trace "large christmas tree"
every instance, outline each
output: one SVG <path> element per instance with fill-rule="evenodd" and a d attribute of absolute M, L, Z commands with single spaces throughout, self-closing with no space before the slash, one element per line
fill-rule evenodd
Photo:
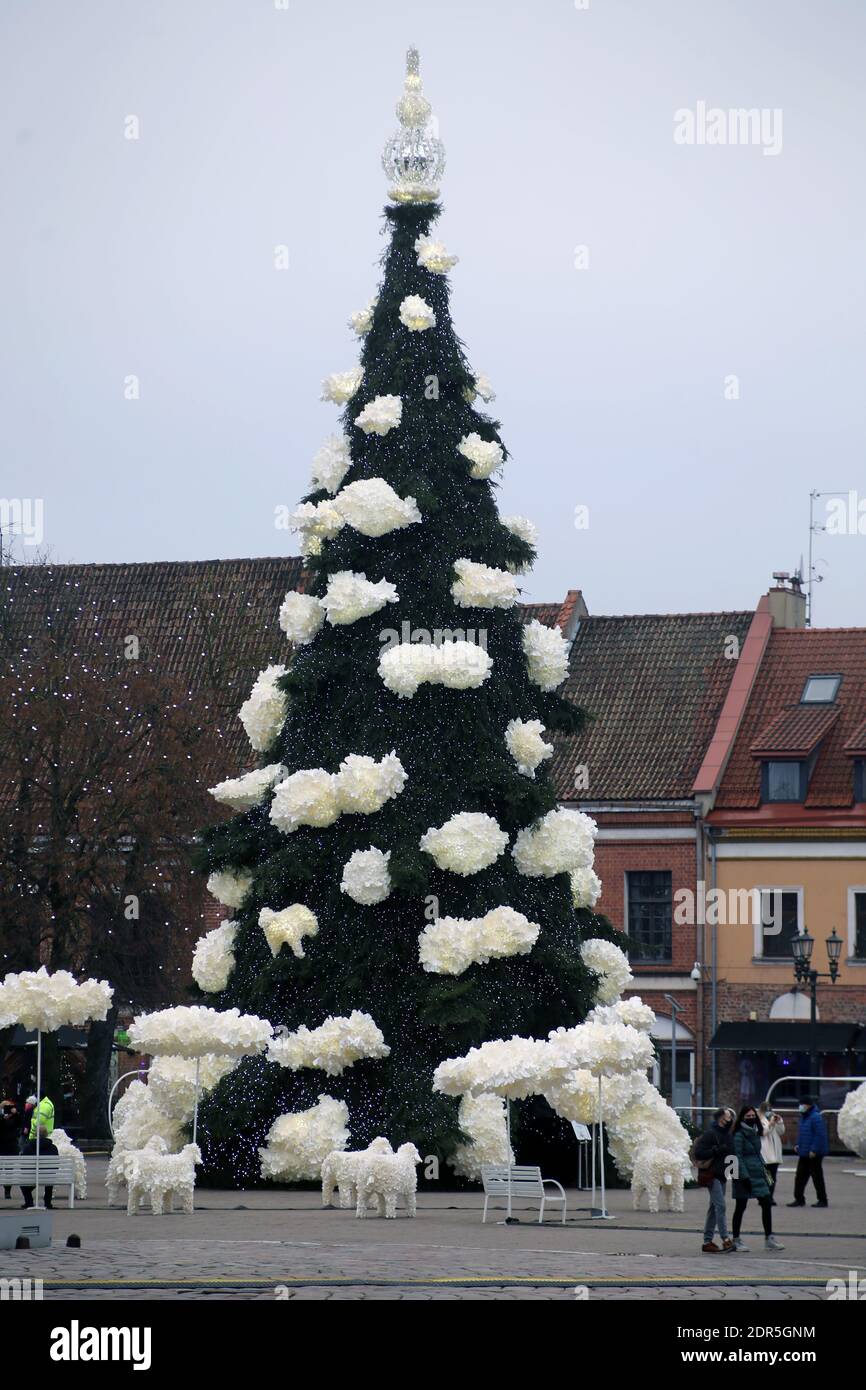
<path fill-rule="evenodd" d="M 348 1105 L 349 1147 L 363 1147 L 378 1133 L 446 1160 L 463 1141 L 454 1099 L 433 1093 L 431 1081 L 436 1064 L 490 1038 L 535 1035 L 581 1020 L 591 1005 L 594 979 L 579 955 L 582 939 L 612 933 L 592 912 L 592 825 L 574 811 L 559 809 L 546 770 L 553 749 L 543 731 L 577 732 L 584 715 L 556 693 L 566 674 L 567 646 L 558 630 L 521 622 L 519 577 L 533 561 L 533 527 L 524 519 L 498 516 L 493 477 L 508 457 L 495 421 L 482 410 L 490 385 L 472 371 L 450 321 L 448 271 L 456 260 L 429 232 L 440 211 L 435 187 L 443 162 L 412 50 L 398 113 L 401 127 L 385 150 L 390 238 L 377 298 L 351 321 L 363 344 L 359 368 L 325 381 L 323 398 L 345 404 L 340 435 L 332 436 L 314 460 L 313 487 L 296 514 L 311 578 L 304 592 L 287 594 L 279 623 L 293 646 L 280 664 L 262 673 L 240 715 L 263 766 L 214 790 L 238 814 L 201 836 L 199 865 L 234 918 L 203 942 L 196 973 L 212 1005 L 265 1016 L 286 1033 L 271 1056 L 246 1059 L 210 1092 L 201 1110 L 199 1134 L 210 1179 L 248 1185 L 262 1176 L 303 1176 L 304 1164 L 260 1168 L 260 1151 L 278 1117 L 310 1110 L 324 1094 Z"/>

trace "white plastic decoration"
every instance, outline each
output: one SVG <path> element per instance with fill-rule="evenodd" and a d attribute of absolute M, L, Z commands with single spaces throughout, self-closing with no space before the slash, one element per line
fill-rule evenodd
<path fill-rule="evenodd" d="M 474 379 L 474 389 L 477 396 L 487 403 L 491 402 L 496 399 L 496 394 L 491 382 L 486 374 L 481 373 Z"/>
<path fill-rule="evenodd" d="M 385 1043 L 383 1034 L 369 1014 L 355 1009 L 350 1016 L 331 1016 L 320 1026 L 312 1030 L 304 1026 L 271 1041 L 267 1054 L 268 1061 L 290 1069 L 312 1068 L 322 1070 L 328 1075 L 337 1076 L 360 1059 L 380 1059 L 389 1055 L 390 1049 Z"/>
<path fill-rule="evenodd" d="M 533 779 L 540 763 L 553 756 L 554 746 L 543 739 L 544 726 L 540 720 L 530 720 L 512 719 L 506 727 L 505 737 L 506 745 L 517 766 L 518 772 Z"/>
<path fill-rule="evenodd" d="M 338 493 L 333 504 L 343 521 L 367 537 L 376 538 L 420 521 L 421 515 L 417 507 L 414 497 L 401 498 L 385 480 L 379 477 L 355 481 Z"/>
<path fill-rule="evenodd" d="M 312 467 L 312 480 L 314 487 L 324 489 L 333 494 L 337 492 L 351 466 L 350 447 L 350 439 L 344 434 L 329 436 L 323 445 L 314 457 Z"/>
<path fill-rule="evenodd" d="M 647 1033 L 620 1022 L 607 1023 L 587 1022 L 568 1029 L 563 1027 L 551 1032 L 549 1036 L 552 1058 L 552 1070 L 570 1071 L 584 1068 L 597 1076 L 647 1070 L 653 1063 L 654 1053 L 652 1040 Z"/>
<path fill-rule="evenodd" d="M 209 789 L 210 794 L 217 801 L 237 811 L 247 810 L 262 802 L 286 773 L 286 768 L 282 764 L 274 763 L 262 768 L 256 769 L 240 777 L 224 781 Z"/>
<path fill-rule="evenodd" d="M 297 645 L 307 645 L 313 640 L 323 625 L 325 618 L 325 610 L 319 598 L 292 590 L 287 593 L 279 612 L 279 626 L 291 642 Z"/>
<path fill-rule="evenodd" d="M 191 971 L 196 984 L 206 993 L 216 993 L 225 989 L 235 964 L 234 946 L 237 929 L 235 922 L 229 920 L 199 938 L 194 949 Z"/>
<path fill-rule="evenodd" d="M 61 969 L 50 974 L 43 965 L 39 970 L 7 974 L 0 984 L 0 1028 L 19 1023 L 25 1029 L 52 1032 L 65 1025 L 80 1026 L 91 1020 L 105 1020 L 114 991 L 107 982 L 89 979 L 79 984 L 70 972 Z"/>
<path fill-rule="evenodd" d="M 549 877 L 591 865 L 594 853 L 595 822 L 583 813 L 561 807 L 548 812 L 535 823 L 519 832 L 513 850 L 514 859 L 520 873 L 532 877 Z"/>
<path fill-rule="evenodd" d="M 456 1174 L 471 1181 L 480 1181 L 482 1165 L 498 1165 L 514 1163 L 514 1155 L 508 1144 L 505 1099 L 493 1094 L 463 1095 L 458 1110 L 458 1122 L 460 1129 L 470 1137 L 471 1142 L 457 1147 L 448 1162 Z"/>
<path fill-rule="evenodd" d="M 847 1094 L 838 1116 L 837 1127 L 840 1140 L 862 1158 L 866 1158 L 866 1082 Z"/>
<path fill-rule="evenodd" d="M 458 263 L 459 257 L 448 253 L 443 243 L 425 235 L 420 235 L 414 243 L 417 259 L 417 263 L 420 267 L 437 274 L 444 274 Z"/>
<path fill-rule="evenodd" d="M 607 1024 L 622 1023 L 650 1034 L 657 1018 L 651 1007 L 643 1003 L 639 996 L 632 996 L 626 999 L 620 999 L 609 1005 L 600 1004 L 595 1006 L 588 1015 L 586 1021 Z"/>
<path fill-rule="evenodd" d="M 421 297 L 417 295 L 411 295 L 404 298 L 400 305 L 399 312 L 399 317 L 402 324 L 411 331 L 417 332 L 424 331 L 435 326 L 436 320 L 435 315 L 430 305 Z"/>
<path fill-rule="evenodd" d="M 433 1085 L 434 1090 L 450 1095 L 493 1093 L 511 1099 L 523 1099 L 539 1092 L 539 1077 L 544 1077 L 549 1053 L 549 1044 L 545 1041 L 515 1036 L 510 1039 L 493 1039 L 473 1048 L 464 1056 L 446 1060 L 435 1069 Z"/>
<path fill-rule="evenodd" d="M 258 752 L 264 752 L 270 747 L 285 722 L 289 698 L 278 688 L 277 682 L 286 672 L 286 666 L 277 663 L 267 667 L 257 676 L 249 696 L 240 709 L 239 716 L 252 748 Z"/>
<path fill-rule="evenodd" d="M 530 680 L 544 691 L 549 692 L 557 688 L 565 678 L 568 672 L 569 645 L 558 627 L 550 628 L 535 619 L 523 627 L 522 640 Z"/>
<path fill-rule="evenodd" d="M 129 1029 L 130 1042 L 136 1050 L 156 1055 L 165 1053 L 183 1057 L 193 1058 L 211 1054 L 225 1057 L 251 1055 L 264 1051 L 272 1035 L 272 1027 L 268 1021 L 253 1015 L 242 1015 L 237 1008 L 221 1011 L 199 1006 L 176 1006 L 136 1017 Z"/>
<path fill-rule="evenodd" d="M 378 297 L 373 297 L 364 309 L 353 313 L 350 317 L 349 324 L 358 337 L 363 337 L 368 333 L 372 325 L 374 309 L 378 301 Z"/>
<path fill-rule="evenodd" d="M 464 876 L 472 875 L 490 866 L 501 855 L 508 843 L 508 835 L 490 815 L 478 812 L 461 812 L 453 815 L 439 828 L 430 827 L 420 840 L 420 848 L 429 852 L 440 870 L 449 870 Z"/>
<path fill-rule="evenodd" d="M 329 826 L 339 817 L 340 809 L 335 776 L 319 768 L 300 770 L 288 777 L 277 786 L 269 813 L 270 822 L 279 830 L 287 834 L 304 825 L 322 828 Z"/>
<path fill-rule="evenodd" d="M 400 425 L 402 416 L 402 399 L 396 395 L 384 395 L 375 398 L 365 406 L 355 420 L 355 425 L 368 434 L 373 433 L 384 437 L 391 429 Z"/>
<path fill-rule="evenodd" d="M 516 514 L 500 517 L 502 524 L 513 534 L 530 545 L 535 546 L 538 538 L 538 528 L 534 523 L 524 516 Z"/>
<path fill-rule="evenodd" d="M 457 577 L 451 588 L 452 596 L 458 607 L 510 608 L 517 602 L 519 591 L 513 575 L 508 571 L 492 567 L 464 558 L 455 561 L 454 568 Z"/>
<path fill-rule="evenodd" d="M 252 884 L 252 874 L 248 871 L 241 871 L 237 873 L 230 870 L 212 872 L 207 881 L 207 888 L 213 897 L 225 906 L 234 909 L 240 908 Z"/>
<path fill-rule="evenodd" d="M 571 873 L 572 902 L 577 909 L 591 909 L 595 907 L 602 890 L 602 882 L 592 867 L 583 867 L 575 870 Z"/>
<path fill-rule="evenodd" d="M 529 953 L 538 938 L 541 927 L 510 907 L 501 906 L 491 910 L 482 917 L 471 919 L 440 917 L 425 928 L 419 939 L 419 958 L 424 969 L 432 973 L 458 975 L 474 963 L 485 963 L 491 959 Z"/>
<path fill-rule="evenodd" d="M 361 905 L 368 906 L 375 905 L 387 899 L 391 891 L 391 882 L 388 867 L 391 851 L 383 852 L 376 847 L 365 850 L 356 850 L 350 857 L 344 866 L 340 887 L 351 899 Z"/>
<path fill-rule="evenodd" d="M 291 528 L 301 536 L 301 546 L 304 557 L 320 553 L 322 540 L 334 539 L 345 523 L 333 500 L 327 499 L 317 503 L 306 502 L 300 505 L 291 515 Z"/>
<path fill-rule="evenodd" d="M 195 1106 L 196 1060 L 168 1055 L 163 1055 L 154 1059 L 148 1072 L 148 1091 L 153 1102 L 161 1112 L 179 1124 L 188 1123 L 192 1118 Z M 239 1061 L 236 1057 L 215 1056 L 208 1054 L 199 1059 L 199 1088 L 200 1094 L 212 1089 L 222 1077 L 234 1069 Z"/>
<path fill-rule="evenodd" d="M 368 580 L 365 574 L 351 571 L 340 571 L 331 575 L 322 603 L 330 625 L 347 625 L 373 614 L 389 603 L 397 602 L 399 598 L 395 585 L 383 579 L 375 583 Z"/>
<path fill-rule="evenodd" d="M 320 1095 L 315 1106 L 305 1111 L 280 1115 L 268 1131 L 265 1148 L 259 1148 L 262 1176 L 276 1180 L 297 1181 L 317 1179 L 320 1175 L 322 1163 L 330 1152 L 346 1149 L 350 1136 L 348 1125 L 349 1113 L 346 1103 L 325 1095 Z"/>
<path fill-rule="evenodd" d="M 266 907 L 260 910 L 258 924 L 264 934 L 273 956 L 277 955 L 283 944 L 288 944 L 296 958 L 304 958 L 305 954 L 302 943 L 305 936 L 315 936 L 318 932 L 318 918 L 305 904 L 295 903 L 285 908 L 276 911 Z"/>
<path fill-rule="evenodd" d="M 473 479 L 482 480 L 487 478 L 502 465 L 504 456 L 501 445 L 495 441 L 484 441 L 477 432 L 472 432 L 461 439 L 457 451 L 471 462 L 470 475 Z"/>
<path fill-rule="evenodd" d="M 371 814 L 381 809 L 387 800 L 397 796 L 403 790 L 407 775 L 394 749 L 378 761 L 366 755 L 350 754 L 341 763 L 336 778 L 336 789 L 339 806 L 342 812 L 361 814 Z"/>
<path fill-rule="evenodd" d="M 593 938 L 581 944 L 581 956 L 585 965 L 600 977 L 595 996 L 595 1002 L 601 1004 L 614 1004 L 625 989 L 631 985 L 634 980 L 627 956 L 614 944 L 602 938 Z"/>
<path fill-rule="evenodd" d="M 479 645 L 463 640 L 444 642 L 440 645 L 400 643 L 383 652 L 378 665 L 378 673 L 386 687 L 401 698 L 411 698 L 422 683 L 439 684 L 449 688 L 462 690 L 478 688 L 489 678 L 493 663 L 487 652 Z"/>
<path fill-rule="evenodd" d="M 355 395 L 361 383 L 363 376 L 363 370 L 359 367 L 346 372 L 331 374 L 323 380 L 321 399 L 338 404 L 345 404 Z"/>

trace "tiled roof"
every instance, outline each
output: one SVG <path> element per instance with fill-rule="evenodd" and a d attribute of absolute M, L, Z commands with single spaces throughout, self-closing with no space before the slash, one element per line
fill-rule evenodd
<path fill-rule="evenodd" d="M 753 615 L 749 611 L 711 614 L 648 615 L 582 618 L 571 649 L 569 677 L 562 691 L 594 715 L 594 721 L 581 735 L 558 739 L 552 766 L 559 798 L 592 802 L 611 800 L 670 800 L 688 797 L 737 664 L 724 654 L 732 636 L 742 645 Z M 576 793 L 574 787 L 575 768 L 584 765 L 588 768 L 588 789 Z"/>
<path fill-rule="evenodd" d="M 824 737 L 839 716 L 840 710 L 837 705 L 804 705 L 799 703 L 785 709 L 775 716 L 761 732 L 751 748 L 752 756 L 763 757 L 770 755 L 780 757 L 808 757 Z"/>
<path fill-rule="evenodd" d="M 521 605 L 519 610 L 521 619 L 524 625 L 536 620 L 549 627 L 554 627 L 558 625 L 562 605 L 558 603 L 533 603 Z"/>
<path fill-rule="evenodd" d="M 854 731 L 845 745 L 845 751 L 848 756 L 862 756 L 866 755 L 866 719 Z"/>
<path fill-rule="evenodd" d="M 866 629 L 775 629 L 771 636 L 715 803 L 718 810 L 757 808 L 760 804 L 761 767 L 752 750 L 774 721 L 798 704 L 808 676 L 825 671 L 840 672 L 842 680 L 835 706 L 839 714 L 822 738 L 805 803 L 805 808 L 841 808 L 853 805 L 853 782 L 850 757 L 846 755 L 846 748 L 856 735 L 860 738 L 866 717 Z"/>

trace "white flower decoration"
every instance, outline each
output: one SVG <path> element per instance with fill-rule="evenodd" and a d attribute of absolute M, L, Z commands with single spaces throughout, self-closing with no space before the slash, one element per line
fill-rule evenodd
<path fill-rule="evenodd" d="M 361 383 L 363 376 L 363 370 L 359 367 L 346 372 L 331 374 L 322 381 L 322 392 L 321 399 L 338 404 L 345 404 L 355 395 Z"/>
<path fill-rule="evenodd" d="M 244 870 L 237 873 L 230 870 L 212 872 L 207 881 L 207 889 L 217 901 L 232 909 L 240 908 L 252 884 L 252 873 Z"/>
<path fill-rule="evenodd" d="M 417 295 L 411 295 L 404 298 L 400 305 L 399 316 L 401 323 L 411 331 L 420 332 L 435 326 L 436 320 L 435 315 L 430 305 L 421 297 Z"/>
<path fill-rule="evenodd" d="M 476 432 L 472 432 L 462 438 L 457 451 L 468 459 L 472 465 L 469 476 L 478 480 L 486 479 L 502 465 L 504 456 L 501 445 L 495 441 L 486 441 Z"/>
<path fill-rule="evenodd" d="M 269 666 L 259 673 L 253 685 L 250 695 L 241 707 L 239 716 L 252 748 L 256 751 L 263 752 L 269 748 L 282 728 L 287 714 L 288 696 L 277 687 L 277 682 L 286 672 L 287 668 L 279 663 Z"/>
<path fill-rule="evenodd" d="M 487 868 L 502 854 L 508 843 L 508 835 L 490 815 L 478 812 L 462 812 L 452 815 L 441 827 L 428 829 L 419 842 L 421 849 L 429 853 L 439 868 L 467 876 Z"/>
<path fill-rule="evenodd" d="M 639 996 L 633 996 L 626 999 L 620 999 L 609 1005 L 597 1004 L 587 1016 L 586 1022 L 605 1024 L 624 1023 L 642 1032 L 651 1033 L 656 1021 L 656 1016 L 653 1010 L 641 1000 Z"/>
<path fill-rule="evenodd" d="M 322 1163 L 330 1152 L 346 1149 L 350 1136 L 348 1125 L 349 1112 L 346 1103 L 325 1095 L 320 1095 L 315 1106 L 305 1111 L 285 1114 L 277 1118 L 268 1133 L 265 1147 L 259 1149 L 262 1176 L 280 1181 L 300 1181 L 320 1178 Z"/>
<path fill-rule="evenodd" d="M 474 389 L 477 396 L 487 403 L 492 402 L 496 397 L 496 393 L 487 375 L 482 373 L 475 378 L 474 385 Z"/>
<path fill-rule="evenodd" d="M 351 466 L 350 441 L 346 434 L 330 435 L 314 457 L 312 467 L 312 481 L 315 488 L 322 488 L 333 494 L 337 492 Z"/>
<path fill-rule="evenodd" d="M 534 523 L 524 516 L 516 514 L 515 515 L 503 516 L 500 519 L 503 525 L 513 534 L 530 545 L 535 546 L 538 538 L 538 528 Z"/>
<path fill-rule="evenodd" d="M 307 502 L 300 505 L 291 515 L 291 529 L 301 535 L 301 549 L 304 557 L 320 553 L 322 540 L 333 539 L 344 526 L 344 519 L 332 500 L 324 500 L 318 503 Z"/>
<path fill-rule="evenodd" d="M 288 591 L 279 612 L 279 626 L 291 642 L 297 645 L 306 645 L 313 641 L 325 621 L 325 609 L 318 598 L 295 591 Z"/>
<path fill-rule="evenodd" d="M 390 1047 L 385 1044 L 383 1034 L 370 1015 L 355 1009 L 350 1016 L 329 1016 L 319 1028 L 311 1030 L 305 1026 L 272 1040 L 268 1048 L 267 1060 L 290 1069 L 313 1068 L 325 1071 L 328 1075 L 335 1076 L 361 1059 L 380 1059 L 389 1055 Z"/>
<path fill-rule="evenodd" d="M 348 625 L 373 614 L 389 603 L 397 602 L 400 598 L 394 585 L 384 579 L 375 583 L 368 580 L 365 574 L 351 571 L 340 571 L 331 575 L 326 592 L 321 602 L 330 625 Z"/>
<path fill-rule="evenodd" d="M 200 1006 L 177 1006 L 137 1017 L 130 1026 L 129 1035 L 132 1046 L 143 1053 L 172 1055 L 193 1058 L 210 1054 L 227 1057 L 238 1057 L 262 1052 L 273 1034 L 270 1022 L 253 1015 L 242 1015 L 237 1008 L 220 1011 Z"/>
<path fill-rule="evenodd" d="M 596 823 L 582 813 L 561 807 L 547 813 L 534 824 L 520 831 L 513 848 L 514 859 L 520 873 L 532 877 L 550 877 L 592 864 Z"/>
<path fill-rule="evenodd" d="M 422 683 L 439 684 L 455 690 L 474 689 L 480 687 L 488 678 L 492 669 L 492 660 L 483 648 L 471 642 L 456 640 L 439 645 L 400 643 L 383 652 L 378 665 L 378 673 L 386 687 L 401 698 L 411 698 Z"/>
<path fill-rule="evenodd" d="M 373 433 L 384 437 L 391 429 L 400 426 L 402 415 L 402 399 L 396 395 L 383 395 L 375 398 L 365 406 L 355 420 L 355 425 L 368 434 Z"/>
<path fill-rule="evenodd" d="M 460 1145 L 447 1161 L 457 1175 L 476 1182 L 481 1180 L 482 1165 L 498 1165 L 514 1163 L 514 1155 L 508 1144 L 507 1125 L 504 1099 L 493 1094 L 463 1095 L 458 1110 L 458 1122 L 460 1129 L 470 1137 L 471 1143 Z"/>
<path fill-rule="evenodd" d="M 556 689 L 565 678 L 568 672 L 569 645 L 558 627 L 550 628 L 535 619 L 523 627 L 522 642 L 527 661 L 529 679 L 546 692 Z"/>
<path fill-rule="evenodd" d="M 866 1158 L 866 1084 L 862 1084 L 847 1095 L 838 1115 L 837 1127 L 840 1140 L 862 1158 Z"/>
<path fill-rule="evenodd" d="M 441 917 L 427 926 L 419 937 L 419 958 L 424 969 L 439 974 L 458 975 L 474 963 L 485 963 L 491 959 L 529 953 L 538 938 L 541 927 L 507 905 L 492 909 L 482 917 L 470 919 Z"/>
<path fill-rule="evenodd" d="M 553 756 L 554 746 L 543 739 L 544 725 L 540 720 L 530 720 L 512 719 L 506 728 L 505 737 L 506 745 L 517 766 L 518 772 L 533 779 L 537 768 L 543 761 Z"/>
<path fill-rule="evenodd" d="M 549 1033 L 551 1049 L 551 1070 L 568 1072 L 578 1069 L 588 1070 L 596 1076 L 639 1071 L 644 1072 L 652 1065 L 654 1058 L 653 1044 L 648 1034 L 621 1022 L 607 1023 L 587 1022 L 568 1029 L 562 1027 Z"/>
<path fill-rule="evenodd" d="M 70 972 L 61 969 L 50 974 L 43 965 L 39 970 L 7 974 L 0 984 L 0 1028 L 19 1023 L 23 1028 L 52 1032 L 65 1025 L 81 1026 L 92 1019 L 105 1020 L 114 991 L 107 982 L 89 979 L 79 984 Z"/>
<path fill-rule="evenodd" d="M 364 337 L 369 331 L 372 324 L 374 310 L 378 302 L 378 296 L 371 299 L 365 308 L 352 314 L 349 321 L 349 325 L 358 337 Z"/>
<path fill-rule="evenodd" d="M 458 263 L 459 257 L 448 253 L 443 243 L 423 234 L 417 238 L 414 244 L 417 255 L 417 263 L 420 267 L 437 274 L 444 274 Z"/>
<path fill-rule="evenodd" d="M 422 520 L 413 496 L 402 499 L 382 477 L 356 481 L 340 491 L 333 504 L 342 520 L 367 537 L 376 538 Z"/>
<path fill-rule="evenodd" d="M 626 955 L 614 944 L 602 938 L 592 938 L 581 945 L 581 956 L 586 966 L 601 978 L 595 996 L 596 1004 L 614 1004 L 625 989 L 633 983 L 634 978 Z"/>
<path fill-rule="evenodd" d="M 401 793 L 408 777 L 395 751 L 395 749 L 378 761 L 366 755 L 349 754 L 341 763 L 336 778 L 337 795 L 340 808 L 343 812 L 359 814 L 371 814 L 377 812 L 388 801 Z"/>
<path fill-rule="evenodd" d="M 199 938 L 194 949 L 191 971 L 193 978 L 200 989 L 207 993 L 220 992 L 225 989 L 235 964 L 234 945 L 237 931 L 236 922 L 229 920 Z"/>
<path fill-rule="evenodd" d="M 523 1099 L 539 1092 L 539 1081 L 546 1075 L 550 1053 L 549 1044 L 545 1041 L 515 1036 L 509 1040 L 493 1039 L 473 1048 L 464 1056 L 447 1060 L 435 1068 L 433 1090 L 451 1095 L 494 1093 L 510 1099 Z"/>
<path fill-rule="evenodd" d="M 226 780 L 209 789 L 209 793 L 219 802 L 237 811 L 247 810 L 263 801 L 277 783 L 286 773 L 286 768 L 282 764 L 274 763 L 262 768 L 256 769 L 240 777 Z"/>
<path fill-rule="evenodd" d="M 457 578 L 451 587 L 451 595 L 458 607 L 511 608 L 517 601 L 519 593 L 514 576 L 507 571 L 477 563 L 465 558 L 460 558 L 453 563 Z"/>
<path fill-rule="evenodd" d="M 336 777 L 322 768 L 300 770 L 286 778 L 277 786 L 269 813 L 270 822 L 279 830 L 287 834 L 304 825 L 322 828 L 329 826 L 338 818 L 340 811 Z"/>
<path fill-rule="evenodd" d="M 187 1124 L 192 1120 L 195 1104 L 196 1076 L 196 1059 L 165 1055 L 155 1057 L 149 1069 L 147 1091 L 158 1110 L 179 1125 Z M 208 1055 L 199 1058 L 198 1075 L 200 1096 L 217 1085 L 220 1080 L 237 1066 L 239 1058 Z"/>
<path fill-rule="evenodd" d="M 578 909 L 593 909 L 602 891 L 602 882 L 592 867 L 581 867 L 573 871 L 570 876 L 571 880 L 573 906 Z"/>
<path fill-rule="evenodd" d="M 285 908 L 277 911 L 267 908 L 260 909 L 258 924 L 264 934 L 273 956 L 277 956 L 283 944 L 288 944 L 297 959 L 304 958 L 305 954 L 302 943 L 305 936 L 315 936 L 318 932 L 318 918 L 305 904 L 295 903 Z"/>
<path fill-rule="evenodd" d="M 350 857 L 344 866 L 340 889 L 360 905 L 368 906 L 375 905 L 387 899 L 391 891 L 391 883 L 388 866 L 391 852 L 384 852 L 374 847 L 367 850 L 356 850 Z"/>

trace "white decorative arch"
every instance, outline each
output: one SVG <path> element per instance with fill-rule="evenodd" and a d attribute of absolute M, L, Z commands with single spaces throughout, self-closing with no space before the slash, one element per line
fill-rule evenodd
<path fill-rule="evenodd" d="M 775 1020 L 796 1021 L 811 1020 L 810 1001 L 806 994 L 796 990 L 792 990 L 777 997 L 771 1005 L 769 1012 L 769 1020 Z M 819 1009 L 816 1017 L 821 1018 Z"/>

